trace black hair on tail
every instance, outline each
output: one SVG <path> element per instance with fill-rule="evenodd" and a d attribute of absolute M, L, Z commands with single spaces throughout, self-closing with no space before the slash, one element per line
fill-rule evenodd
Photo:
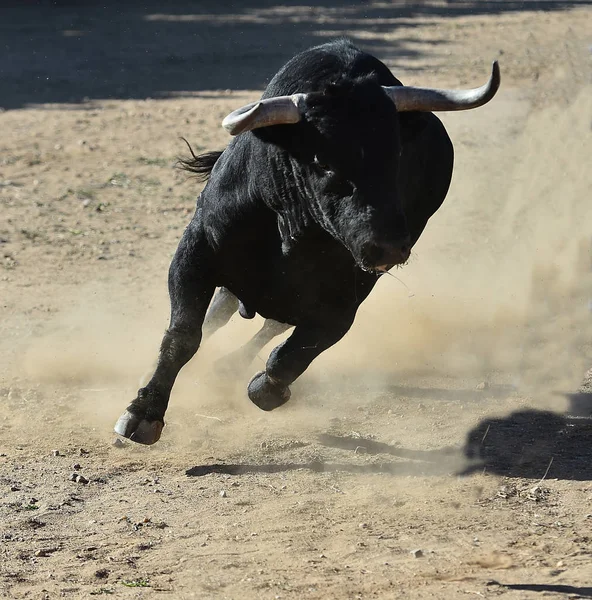
<path fill-rule="evenodd" d="M 207 181 L 212 170 L 216 162 L 222 154 L 222 151 L 211 151 L 196 155 L 188 142 L 185 138 L 181 138 L 187 145 L 191 154 L 191 157 L 185 158 L 179 157 L 177 163 L 177 167 L 181 169 L 189 172 L 195 175 L 199 181 Z"/>

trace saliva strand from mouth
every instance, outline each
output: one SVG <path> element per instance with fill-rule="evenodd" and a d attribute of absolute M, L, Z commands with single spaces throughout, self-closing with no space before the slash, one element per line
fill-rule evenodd
<path fill-rule="evenodd" d="M 383 274 L 388 273 L 389 270 L 395 266 L 393 265 L 383 265 L 376 267 L 371 268 L 361 264 L 357 265 L 364 271 L 378 275 L 382 275 Z"/>

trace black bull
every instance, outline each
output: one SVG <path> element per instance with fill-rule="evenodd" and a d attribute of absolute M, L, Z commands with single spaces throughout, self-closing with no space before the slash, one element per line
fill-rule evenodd
<path fill-rule="evenodd" d="M 239 306 L 243 316 L 262 315 L 268 323 L 254 343 L 259 347 L 288 326 L 295 327 L 289 338 L 271 352 L 264 371 L 256 374 L 248 384 L 248 398 L 263 410 L 272 410 L 290 399 L 290 386 L 322 352 L 340 340 L 352 326 L 357 310 L 382 274 L 395 265 L 404 264 L 430 218 L 441 205 L 449 188 L 453 165 L 453 146 L 442 124 L 432 111 L 473 109 L 492 99 L 499 85 L 499 71 L 495 63 L 489 83 L 473 90 L 437 90 L 403 86 L 382 62 L 342 39 L 301 53 L 286 64 L 270 82 L 261 101 L 235 110 L 222 123 L 235 137 L 223 152 L 211 152 L 182 161 L 186 169 L 209 179 L 197 202 L 196 212 L 183 235 L 169 270 L 171 320 L 162 342 L 155 372 L 115 425 L 116 432 L 139 443 L 151 444 L 159 440 L 170 395 L 177 374 L 199 348 L 205 316 L 216 288 L 221 288 L 210 308 L 205 329 L 211 331 L 225 323 Z"/>

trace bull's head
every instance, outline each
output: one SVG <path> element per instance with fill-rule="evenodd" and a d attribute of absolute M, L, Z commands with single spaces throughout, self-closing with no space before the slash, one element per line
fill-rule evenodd
<path fill-rule="evenodd" d="M 407 261 L 411 247 L 411 241 L 397 187 L 399 157 L 401 152 L 398 112 L 423 112 L 464 110 L 482 106 L 494 96 L 500 84 L 499 66 L 495 62 L 489 81 L 482 87 L 470 90 L 444 90 L 403 86 L 381 87 L 369 78 L 332 84 L 325 91 L 269 98 L 252 103 L 232 112 L 223 121 L 222 126 L 232 135 L 274 125 L 287 125 L 303 122 L 307 128 L 301 130 L 306 149 L 298 158 L 298 169 L 305 169 L 305 176 L 300 178 L 309 203 L 308 209 L 314 220 L 348 248 L 358 265 L 367 270 L 382 271 Z"/>

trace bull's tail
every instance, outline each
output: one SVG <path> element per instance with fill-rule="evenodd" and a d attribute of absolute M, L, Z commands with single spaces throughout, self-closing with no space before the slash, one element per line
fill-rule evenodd
<path fill-rule="evenodd" d="M 221 155 L 223 151 L 211 151 L 196 155 L 189 143 L 185 138 L 181 138 L 186 143 L 191 154 L 191 157 L 179 157 L 177 161 L 177 167 L 193 174 L 201 181 L 207 181 L 215 164 Z"/>

